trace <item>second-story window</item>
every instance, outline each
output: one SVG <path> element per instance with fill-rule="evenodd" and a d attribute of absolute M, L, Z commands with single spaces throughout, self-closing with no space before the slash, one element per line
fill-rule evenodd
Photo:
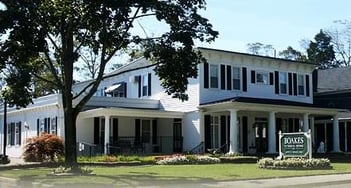
<path fill-rule="evenodd" d="M 143 75 L 142 80 L 142 96 L 148 96 L 148 75 Z"/>
<path fill-rule="evenodd" d="M 305 93 L 304 89 L 305 90 L 304 75 L 298 75 L 298 95 L 304 95 Z"/>
<path fill-rule="evenodd" d="M 240 76 L 241 78 L 240 73 L 240 68 L 237 67 L 233 67 L 233 90 L 240 90 Z"/>
<path fill-rule="evenodd" d="M 268 78 L 268 72 L 256 72 L 256 83 L 263 84 L 268 84 L 269 78 L 268 80 L 269 76 Z"/>
<path fill-rule="evenodd" d="M 280 72 L 279 75 L 279 85 L 280 93 L 283 94 L 287 94 L 287 73 L 285 72 Z"/>
<path fill-rule="evenodd" d="M 218 70 L 218 65 L 210 65 L 210 88 L 218 88 L 219 77 L 218 73 L 219 75 Z"/>

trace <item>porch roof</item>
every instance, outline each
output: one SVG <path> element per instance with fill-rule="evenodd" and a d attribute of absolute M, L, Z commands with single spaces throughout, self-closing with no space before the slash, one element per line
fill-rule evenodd
<path fill-rule="evenodd" d="M 183 118 L 184 114 L 183 112 L 167 111 L 162 110 L 142 109 L 119 108 L 118 108 L 95 108 L 97 109 L 93 109 L 85 111 L 79 113 L 79 118 L 87 118 L 105 116 L 114 116 L 133 117 L 138 117 L 159 118 Z"/>
<path fill-rule="evenodd" d="M 269 111 L 289 113 L 306 113 L 320 115 L 335 115 L 340 112 L 348 112 L 348 109 L 331 108 L 327 108 L 322 106 L 319 106 L 314 104 L 297 102 L 284 100 L 274 99 L 253 98 L 247 97 L 234 97 L 226 99 L 210 102 L 208 103 L 200 104 L 199 109 L 203 109 L 205 111 L 223 111 L 223 109 L 232 109 L 252 111 Z"/>

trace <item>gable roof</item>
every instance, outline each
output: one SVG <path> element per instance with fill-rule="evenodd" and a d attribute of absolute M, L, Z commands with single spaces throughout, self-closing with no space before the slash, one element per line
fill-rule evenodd
<path fill-rule="evenodd" d="M 317 75 L 317 91 L 318 93 L 339 91 L 347 90 L 351 90 L 351 67 L 345 67 L 341 68 L 335 68 L 323 70 L 318 70 Z"/>

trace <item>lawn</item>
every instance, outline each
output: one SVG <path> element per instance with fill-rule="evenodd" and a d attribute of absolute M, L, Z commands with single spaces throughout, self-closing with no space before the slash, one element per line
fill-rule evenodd
<path fill-rule="evenodd" d="M 26 180 L 48 184 L 53 184 L 57 185 L 61 184 L 90 185 L 105 185 L 125 186 L 152 185 L 156 183 L 159 185 L 165 185 L 181 181 L 185 183 L 189 183 L 198 181 L 207 182 L 246 179 L 269 178 L 277 177 L 300 176 L 342 173 L 351 173 L 351 163 L 333 163 L 333 170 L 277 170 L 259 169 L 256 164 L 224 164 L 202 165 L 179 165 L 171 166 L 155 165 L 124 167 L 92 167 L 93 171 L 96 175 L 90 176 L 47 176 L 54 169 L 46 168 L 2 170 L 0 176 L 14 178 L 25 181 Z"/>

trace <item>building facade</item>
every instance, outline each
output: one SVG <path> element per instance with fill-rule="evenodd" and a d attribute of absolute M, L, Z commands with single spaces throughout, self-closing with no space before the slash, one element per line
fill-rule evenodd
<path fill-rule="evenodd" d="M 312 72 L 315 68 L 313 64 L 214 49 L 198 48 L 206 59 L 208 63 L 198 64 L 198 77 L 189 79 L 187 90 L 189 100 L 183 102 L 166 94 L 161 86 L 161 82 L 153 70 L 154 66 L 148 61 L 142 58 L 109 73 L 99 86 L 98 90 L 77 118 L 77 133 L 79 154 L 106 153 L 131 153 L 135 152 L 150 153 L 169 153 L 191 151 L 198 149 L 203 152 L 216 148 L 225 153 L 278 153 L 278 132 L 294 132 L 311 130 L 313 134 L 313 144 L 317 147 L 322 138 L 317 136 L 323 133 L 328 140 L 326 145 L 336 152 L 340 151 L 340 129 L 338 123 L 338 114 L 347 111 L 340 108 L 314 104 L 313 91 Z M 25 139 L 43 132 L 55 133 L 63 137 L 63 112 L 61 99 L 59 94 L 37 98 L 34 104 L 22 109 L 8 109 L 7 154 L 11 157 L 20 157 L 23 150 Z M 314 121 L 326 117 L 332 120 L 330 128 L 322 130 L 322 126 Z M 75 84 L 73 88 L 75 94 L 80 93 L 91 81 Z M 1 124 L 1 139 L 3 143 L 3 123 Z M 0 118 L 2 122 L 3 114 Z"/>

